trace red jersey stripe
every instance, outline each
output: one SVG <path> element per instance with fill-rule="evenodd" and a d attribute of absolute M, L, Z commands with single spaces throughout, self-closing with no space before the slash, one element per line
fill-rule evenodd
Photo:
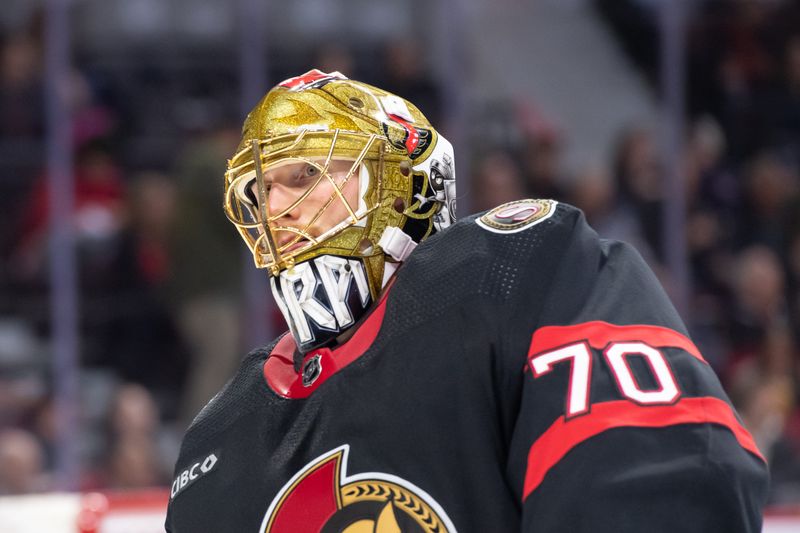
<path fill-rule="evenodd" d="M 522 500 L 526 499 L 542 482 L 547 473 L 574 447 L 591 438 L 610 429 L 624 427 L 667 427 L 680 424 L 698 424 L 709 423 L 721 425 L 729 429 L 742 447 L 766 462 L 750 434 L 739 422 L 731 407 L 725 401 L 712 397 L 684 398 L 674 405 L 654 406 L 642 406 L 626 400 L 598 403 L 593 405 L 591 412 L 585 415 L 567 420 L 562 417 L 557 420 L 534 442 L 529 451 Z"/>
<path fill-rule="evenodd" d="M 670 347 L 682 349 L 701 361 L 705 362 L 699 350 L 691 340 L 674 330 L 660 326 L 648 325 L 616 325 L 601 321 L 593 321 L 567 326 L 548 326 L 540 328 L 534 333 L 528 356 L 530 357 L 541 352 L 548 351 L 574 341 L 585 340 L 594 348 L 601 350 L 607 346 L 611 341 L 640 341 L 656 348 L 665 348 Z"/>

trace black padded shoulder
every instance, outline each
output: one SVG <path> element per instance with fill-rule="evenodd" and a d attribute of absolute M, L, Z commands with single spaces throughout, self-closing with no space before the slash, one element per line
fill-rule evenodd
<path fill-rule="evenodd" d="M 263 376 L 263 364 L 280 338 L 266 346 L 252 351 L 245 356 L 237 372 L 226 384 L 206 405 L 194 419 L 187 430 L 183 443 L 181 454 L 191 454 L 197 445 L 202 446 L 215 436 L 222 433 L 240 418 L 263 405 L 265 397 L 272 396 L 267 394 Z"/>
<path fill-rule="evenodd" d="M 400 313 L 399 326 L 412 327 L 425 317 L 438 316 L 462 302 L 479 300 L 504 305 L 511 304 L 521 297 L 543 299 L 548 279 L 556 269 L 558 261 L 571 240 L 575 226 L 584 218 L 580 211 L 568 205 L 553 202 L 555 211 L 546 219 L 514 232 L 492 231 L 479 222 L 490 212 L 474 215 L 460 220 L 446 230 L 431 237 L 418 247 L 399 271 L 390 303 Z"/>

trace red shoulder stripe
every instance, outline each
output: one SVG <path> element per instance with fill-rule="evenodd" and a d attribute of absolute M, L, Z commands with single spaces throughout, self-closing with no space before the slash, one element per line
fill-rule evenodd
<path fill-rule="evenodd" d="M 592 321 L 568 326 L 548 326 L 540 328 L 534 332 L 530 349 L 529 356 L 556 348 L 575 340 L 586 340 L 593 348 L 601 350 L 612 341 L 634 340 L 644 342 L 656 348 L 663 348 L 668 347 L 681 348 L 699 360 L 705 362 L 700 352 L 691 340 L 674 330 L 660 326 L 648 325 L 616 325 L 601 321 Z"/>
<path fill-rule="evenodd" d="M 552 468 L 574 447 L 591 438 L 610 429 L 625 427 L 667 427 L 680 424 L 699 424 L 710 423 L 720 425 L 729 429 L 742 447 L 766 462 L 750 434 L 739 422 L 731 407 L 725 401 L 711 397 L 683 398 L 675 405 L 655 406 L 641 406 L 626 400 L 598 403 L 593 405 L 590 413 L 567 421 L 562 417 L 557 420 L 534 442 L 529 451 L 522 498 L 523 502 L 541 483 L 548 472 Z"/>

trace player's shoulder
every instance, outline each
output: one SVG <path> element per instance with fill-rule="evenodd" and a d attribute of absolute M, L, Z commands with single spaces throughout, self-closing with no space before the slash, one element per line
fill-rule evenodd
<path fill-rule="evenodd" d="M 431 238 L 430 243 L 439 253 L 448 257 L 457 257 L 466 254 L 471 262 L 480 261 L 482 257 L 491 262 L 503 257 L 515 258 L 524 262 L 530 258 L 531 253 L 537 252 L 544 248 L 552 252 L 569 241 L 577 230 L 588 229 L 581 211 L 571 205 L 551 199 L 523 199 L 505 203 L 486 211 L 462 219 L 441 233 Z"/>
<path fill-rule="evenodd" d="M 240 418 L 259 406 L 263 401 L 264 394 L 263 379 L 263 365 L 277 341 L 265 347 L 254 350 L 247 354 L 242 360 L 239 368 L 235 374 L 215 396 L 208 402 L 194 419 L 187 430 L 182 443 L 182 453 L 205 444 L 226 431 Z"/>
<path fill-rule="evenodd" d="M 530 199 L 506 203 L 488 211 L 465 217 L 446 229 L 434 235 L 418 246 L 399 272 L 394 293 L 402 293 L 405 285 L 413 286 L 412 293 L 430 295 L 425 301 L 449 302 L 474 295 L 491 298 L 495 297 L 504 302 L 520 293 L 521 285 L 532 278 L 543 279 L 555 269 L 564 249 L 573 238 L 575 228 L 585 223 L 579 209 L 553 200 L 540 200 Z M 535 277 L 530 266 L 536 264 Z"/>

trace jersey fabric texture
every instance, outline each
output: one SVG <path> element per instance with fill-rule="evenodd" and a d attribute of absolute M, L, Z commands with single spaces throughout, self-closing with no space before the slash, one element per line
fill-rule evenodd
<path fill-rule="evenodd" d="M 247 355 L 235 377 L 200 413 L 186 433 L 176 467 L 166 525 L 168 532 L 377 531 L 675 532 L 759 532 L 767 488 L 766 465 L 747 431 L 743 429 L 716 376 L 686 335 L 686 329 L 656 279 L 636 251 L 626 244 L 600 239 L 576 208 L 551 202 L 552 216 L 509 231 L 477 223 L 474 215 L 423 242 L 398 271 L 394 283 L 348 343 L 334 349 L 310 352 L 295 366 L 289 336 Z"/>

